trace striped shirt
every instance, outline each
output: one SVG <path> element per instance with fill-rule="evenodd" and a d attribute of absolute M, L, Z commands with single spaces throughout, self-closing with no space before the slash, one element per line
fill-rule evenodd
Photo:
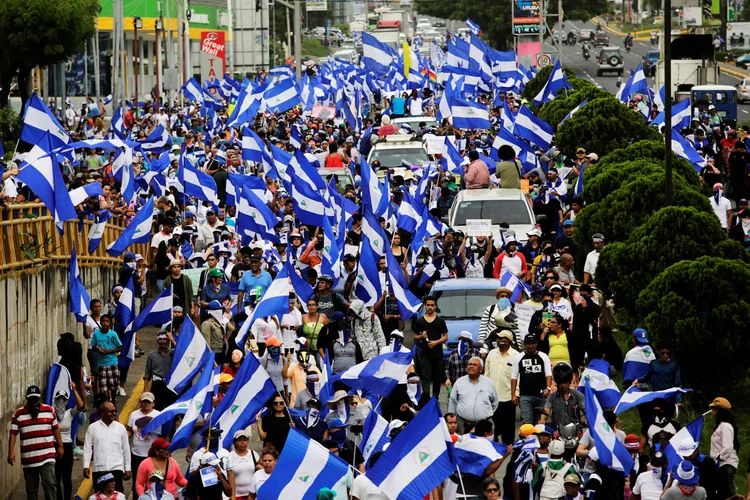
<path fill-rule="evenodd" d="M 19 408 L 12 416 L 10 434 L 15 435 L 20 435 L 21 463 L 22 468 L 37 467 L 47 463 L 56 461 L 56 441 L 54 433 L 59 427 L 54 408 L 45 404 L 41 404 L 39 414 L 34 419 L 26 406 Z"/>

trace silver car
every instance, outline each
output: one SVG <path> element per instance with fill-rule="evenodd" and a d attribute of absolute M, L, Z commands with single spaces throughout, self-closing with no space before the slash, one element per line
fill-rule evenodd
<path fill-rule="evenodd" d="M 750 78 L 743 79 L 736 87 L 738 95 L 738 101 L 741 103 L 750 102 Z"/>

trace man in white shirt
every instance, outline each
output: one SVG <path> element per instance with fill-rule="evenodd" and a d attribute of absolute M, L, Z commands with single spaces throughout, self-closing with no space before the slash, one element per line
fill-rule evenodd
<path fill-rule="evenodd" d="M 154 418 L 160 414 L 160 411 L 154 409 L 155 395 L 150 392 L 144 392 L 140 397 L 140 409 L 132 412 L 130 416 L 126 427 L 128 435 L 132 437 L 131 458 L 131 468 L 136 471 L 142 462 L 146 459 L 153 440 L 159 437 L 159 431 L 153 431 L 141 437 L 141 430 Z M 133 496 L 138 497 L 135 488 L 135 481 L 133 481 Z"/>
<path fill-rule="evenodd" d="M 352 483 L 351 494 L 353 500 L 388 500 L 388 497 L 376 486 L 369 479 L 365 473 L 357 476 Z M 374 467 L 378 459 L 382 456 L 383 452 L 381 451 L 375 453 L 370 457 L 369 464 L 370 468 Z"/>
<path fill-rule="evenodd" d="M 601 251 L 604 247 L 606 243 L 605 238 L 601 233 L 595 233 L 592 238 L 594 249 L 590 252 L 587 255 L 584 268 L 584 276 L 583 283 L 586 284 L 595 285 L 595 273 Z"/>
<path fill-rule="evenodd" d="M 208 209 L 206 212 L 206 222 L 199 227 L 196 245 L 196 250 L 202 251 L 211 246 L 215 243 L 214 234 L 214 229 L 220 225 L 218 217 L 215 209 Z"/>
<path fill-rule="evenodd" d="M 124 425 L 115 420 L 116 412 L 115 406 L 109 402 L 105 402 L 99 408 L 102 419 L 88 426 L 84 444 L 83 468 L 84 478 L 91 478 L 93 473 L 93 480 L 95 484 L 100 477 L 110 473 L 115 477 L 116 485 L 116 491 L 123 491 L 123 481 L 131 478 L 131 457 L 127 431 Z"/>
<path fill-rule="evenodd" d="M 723 197 L 723 185 L 718 182 L 713 185 L 713 196 L 709 198 L 709 202 L 723 229 L 727 231 L 731 223 L 732 215 L 732 210 L 730 201 L 727 198 Z"/>
<path fill-rule="evenodd" d="M 512 332 L 504 330 L 497 334 L 496 348 L 492 349 L 488 354 L 485 363 L 485 376 L 491 380 L 497 392 L 499 404 L 493 415 L 494 429 L 494 435 L 496 439 L 502 435 L 502 442 L 507 445 L 513 443 L 515 436 L 515 406 L 512 401 L 511 386 L 511 380 L 513 372 L 513 361 L 520 353 L 511 347 L 513 336 Z"/>

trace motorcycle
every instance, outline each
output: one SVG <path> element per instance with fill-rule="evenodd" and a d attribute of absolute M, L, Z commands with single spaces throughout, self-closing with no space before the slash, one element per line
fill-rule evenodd
<path fill-rule="evenodd" d="M 650 39 L 650 41 L 651 45 L 655 47 L 656 46 L 658 45 L 658 36 L 652 36 Z"/>
<path fill-rule="evenodd" d="M 626 51 L 626 52 L 630 53 L 632 49 L 632 42 L 625 42 L 624 44 Z"/>
<path fill-rule="evenodd" d="M 590 51 L 588 47 L 586 46 L 584 46 L 582 51 L 584 59 L 587 60 L 590 58 Z"/>

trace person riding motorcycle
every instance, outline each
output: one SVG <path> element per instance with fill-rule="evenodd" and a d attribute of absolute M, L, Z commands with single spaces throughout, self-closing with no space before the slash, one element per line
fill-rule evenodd
<path fill-rule="evenodd" d="M 590 50 L 588 46 L 587 42 L 583 42 L 582 47 L 582 51 L 584 59 L 588 60 L 590 57 Z"/>
<path fill-rule="evenodd" d="M 624 41 L 624 45 L 628 51 L 631 47 L 632 49 L 633 41 L 633 36 L 629 33 L 628 33 L 625 38 Z"/>
<path fill-rule="evenodd" d="M 658 34 L 655 30 L 651 30 L 650 35 L 650 41 L 651 45 L 656 45 L 658 41 Z"/>
<path fill-rule="evenodd" d="M 570 33 L 569 31 L 566 38 L 567 40 L 567 45 L 575 45 L 577 38 L 574 32 L 570 31 Z"/>
<path fill-rule="evenodd" d="M 585 414 L 585 398 L 582 393 L 570 387 L 573 380 L 574 374 L 572 367 L 564 362 L 559 362 L 553 368 L 553 379 L 557 387 L 549 396 L 546 401 L 540 422 L 550 426 L 557 431 L 557 434 L 565 445 L 566 457 L 572 457 L 578 445 L 578 441 L 581 435 L 581 428 L 587 425 Z"/>

